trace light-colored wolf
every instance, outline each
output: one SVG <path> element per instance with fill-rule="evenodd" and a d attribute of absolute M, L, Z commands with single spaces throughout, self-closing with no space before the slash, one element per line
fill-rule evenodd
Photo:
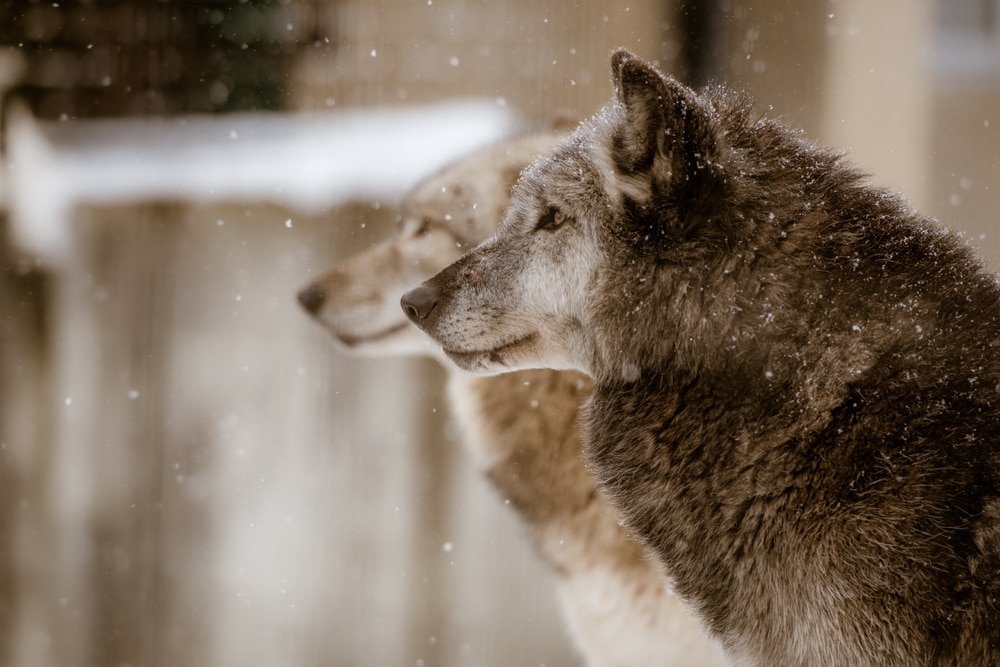
<path fill-rule="evenodd" d="M 698 95 L 623 50 L 611 57 L 615 98 L 602 111 L 523 174 L 499 233 L 402 298 L 403 308 L 460 367 L 487 374 L 529 366 L 584 370 L 596 382 L 587 410 L 585 453 L 604 489 L 739 665 L 1000 665 L 1000 284 L 960 238 L 909 209 L 898 197 L 869 185 L 840 155 L 810 144 L 778 122 L 756 115 L 746 97 L 717 88 Z"/>
<path fill-rule="evenodd" d="M 647 667 L 652 665 L 706 667 L 725 664 L 721 652 L 683 603 L 670 591 L 667 580 L 637 542 L 628 536 L 583 464 L 577 410 L 590 393 L 591 381 L 581 374 L 534 370 L 483 379 L 459 372 L 420 331 L 409 323 L 399 308 L 399 298 L 407 287 L 443 268 L 494 231 L 503 217 L 511 189 L 522 169 L 565 134 L 546 134 L 519 138 L 480 151 L 426 180 L 405 199 L 398 236 L 333 268 L 299 293 L 300 301 L 342 344 L 356 353 L 373 356 L 408 354 L 435 355 L 450 367 L 449 395 L 453 416 L 463 432 L 463 442 L 502 496 L 509 500 L 531 531 L 537 551 L 557 575 L 561 604 L 572 633 L 587 662 L 592 667 Z"/>

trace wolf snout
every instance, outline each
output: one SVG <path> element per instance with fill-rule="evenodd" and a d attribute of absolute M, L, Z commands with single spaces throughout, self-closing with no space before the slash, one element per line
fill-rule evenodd
<path fill-rule="evenodd" d="M 315 314 L 319 311 L 326 299 L 326 294 L 323 288 L 316 283 L 312 283 L 299 291 L 297 297 L 299 302 L 305 310 L 311 314 Z"/>
<path fill-rule="evenodd" d="M 419 326 L 425 321 L 434 309 L 438 302 L 437 297 L 433 290 L 425 285 L 421 285 L 406 292 L 401 299 L 401 307 L 408 318 L 413 322 Z"/>

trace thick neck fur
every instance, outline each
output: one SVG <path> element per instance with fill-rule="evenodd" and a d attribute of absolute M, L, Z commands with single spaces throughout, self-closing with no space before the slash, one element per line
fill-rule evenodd
<path fill-rule="evenodd" d="M 701 626 L 669 589 L 662 573 L 643 546 L 622 527 L 621 522 L 581 459 L 582 442 L 578 409 L 591 390 L 591 380 L 579 374 L 539 370 L 515 372 L 491 377 L 477 377 L 455 370 L 449 377 L 450 400 L 467 447 L 505 502 L 509 502 L 524 520 L 540 554 L 558 574 L 565 613 L 590 666 L 605 667 L 648 664 L 652 656 L 671 664 L 722 665 L 721 651 L 706 641 Z"/>

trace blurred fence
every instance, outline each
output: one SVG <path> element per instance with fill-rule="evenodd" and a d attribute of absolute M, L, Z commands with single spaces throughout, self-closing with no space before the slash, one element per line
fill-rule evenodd
<path fill-rule="evenodd" d="M 1000 259 L 994 212 L 1000 209 L 1000 66 L 988 66 L 1000 30 L 973 0 L 941 6 L 927 0 L 880 3 L 877 12 L 862 0 L 719 2 L 704 16 L 684 2 L 587 3 L 348 0 L 308 3 L 188 2 L 179 20 L 203 26 L 199 65 L 217 74 L 139 81 L 158 92 L 139 107 L 128 86 L 96 76 L 82 90 L 44 87 L 46 38 L 73 54 L 102 39 L 106 63 L 145 57 L 112 48 L 122 40 L 106 30 L 92 40 L 68 19 L 89 11 L 121 17 L 145 4 L 80 2 L 3 4 L 30 34 L 18 97 L 31 111 L 25 119 L 5 113 L 0 299 L 0 663 L 22 666 L 433 665 L 581 665 L 558 617 L 548 575 L 537 562 L 514 517 L 472 469 L 450 433 L 440 371 L 432 362 L 346 359 L 299 310 L 293 295 L 312 275 L 393 232 L 395 198 L 405 179 L 395 179 L 386 191 L 352 193 L 310 205 L 263 186 L 255 196 L 226 193 L 221 183 L 247 158 L 222 161 L 229 135 L 204 158 L 206 194 L 151 192 L 126 200 L 94 197 L 108 182 L 76 192 L 64 182 L 101 171 L 71 158 L 71 148 L 96 151 L 105 138 L 131 145 L 135 177 L 181 142 L 175 129 L 125 142 L 132 120 L 114 121 L 88 149 L 77 117 L 273 106 L 298 113 L 415 106 L 457 98 L 476 98 L 519 118 L 525 128 L 591 114 L 609 97 L 607 55 L 622 44 L 678 75 L 726 80 L 817 138 L 852 150 L 880 181 L 904 189 L 928 211 L 965 232 L 993 263 Z M 223 96 L 222 91 L 244 91 L 266 49 L 227 22 L 241 3 L 285 22 L 278 74 L 268 70 L 262 95 Z M 199 88 L 186 104 L 169 104 L 171 85 Z M 292 118 L 281 114 L 265 135 L 284 138 Z M 89 90 L 112 88 L 99 98 L 103 115 L 87 104 Z M 241 34 L 258 60 L 239 61 Z M 54 151 L 32 153 L 33 131 Z M 257 146 L 265 162 L 285 148 Z M 244 66 L 226 75 L 227 58 Z M 190 128 L 205 119 L 176 117 Z"/>

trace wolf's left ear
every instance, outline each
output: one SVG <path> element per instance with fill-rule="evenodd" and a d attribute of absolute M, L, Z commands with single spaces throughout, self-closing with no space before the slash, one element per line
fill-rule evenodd
<path fill-rule="evenodd" d="M 616 96 L 624 108 L 626 117 L 624 125 L 614 140 L 614 157 L 618 167 L 627 173 L 652 170 L 654 166 L 664 168 L 669 172 L 690 174 L 692 168 L 691 159 L 700 156 L 708 160 L 716 152 L 707 115 L 695 92 L 670 78 L 665 77 L 650 65 L 622 48 L 612 54 L 612 75 Z"/>

